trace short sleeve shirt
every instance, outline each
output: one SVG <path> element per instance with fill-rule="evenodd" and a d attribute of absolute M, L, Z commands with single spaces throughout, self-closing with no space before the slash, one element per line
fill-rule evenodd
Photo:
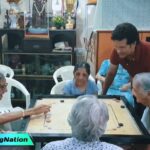
<path fill-rule="evenodd" d="M 122 148 L 115 145 L 104 142 L 97 141 L 91 142 L 86 142 L 80 141 L 75 138 L 67 138 L 67 139 L 60 141 L 56 141 L 48 143 L 46 146 L 44 146 L 42 150 L 123 150 Z"/>
<path fill-rule="evenodd" d="M 123 68 L 122 65 L 119 64 L 119 66 L 117 72 L 113 81 L 113 82 L 109 88 L 107 92 L 107 95 L 121 95 L 125 96 L 128 102 L 133 106 L 134 106 L 134 100 L 131 90 L 129 89 L 126 91 L 121 91 L 120 88 L 125 84 L 129 83 L 130 81 L 130 76 L 126 69 Z M 110 66 L 110 62 L 108 58 L 107 60 L 104 60 L 99 69 L 98 74 L 102 76 L 106 77 L 108 71 Z"/>
<path fill-rule="evenodd" d="M 110 59 L 112 64 L 116 65 L 121 64 L 129 73 L 132 77 L 136 74 L 138 73 L 145 72 L 150 72 L 150 42 L 148 42 L 140 41 L 138 45 L 137 43 L 137 46 L 136 46 L 133 59 L 130 60 L 130 61 L 125 58 L 120 58 L 115 49 L 113 51 L 111 55 L 111 58 Z"/>

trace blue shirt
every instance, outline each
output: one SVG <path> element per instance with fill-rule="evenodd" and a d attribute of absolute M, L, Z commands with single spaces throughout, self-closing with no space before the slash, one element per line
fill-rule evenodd
<path fill-rule="evenodd" d="M 124 69 L 120 64 L 117 71 L 117 72 L 115 76 L 112 84 L 109 88 L 107 92 L 107 95 L 120 95 L 125 96 L 129 103 L 133 106 L 134 106 L 134 99 L 132 94 L 131 89 L 126 90 L 128 91 L 122 91 L 118 89 L 120 88 L 125 84 L 127 84 L 130 80 L 130 76 L 127 71 L 128 70 Z M 106 77 L 108 71 L 110 66 L 110 60 L 106 59 L 108 60 L 104 60 L 99 69 L 98 74 L 102 76 Z"/>
<path fill-rule="evenodd" d="M 89 78 L 86 89 L 85 91 L 80 91 L 80 90 L 77 86 L 76 88 L 75 82 L 76 81 L 72 80 L 68 82 L 67 83 L 64 87 L 63 92 L 65 95 L 75 96 L 87 94 L 97 94 L 98 93 L 98 89 L 96 84 L 93 80 L 92 82 Z"/>

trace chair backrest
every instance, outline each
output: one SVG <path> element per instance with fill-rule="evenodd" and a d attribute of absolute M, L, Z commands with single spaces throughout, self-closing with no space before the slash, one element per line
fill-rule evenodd
<path fill-rule="evenodd" d="M 7 78 L 6 76 L 6 81 L 8 84 L 7 88 L 7 92 L 5 93 L 0 101 L 0 107 L 5 108 L 11 108 L 9 109 L 13 108 L 11 101 L 11 88 L 14 87 L 18 89 L 25 95 L 26 103 L 26 108 L 28 108 L 30 104 L 30 95 L 29 93 L 23 84 L 16 80 L 11 78 Z"/>
<path fill-rule="evenodd" d="M 4 76 L 6 77 L 13 78 L 14 74 L 13 68 L 12 70 L 9 66 L 8 66 L 0 64 L 0 72 L 3 73 Z"/>
<path fill-rule="evenodd" d="M 60 76 L 63 82 L 65 80 L 69 80 L 73 79 L 73 74 L 74 66 L 70 66 L 72 65 L 68 66 L 64 66 L 59 68 L 54 72 L 53 77 L 54 80 L 56 84 L 59 82 L 58 79 Z"/>
<path fill-rule="evenodd" d="M 74 77 L 73 73 L 74 69 L 74 66 L 70 66 L 72 65 L 68 66 L 64 66 L 59 68 L 54 72 L 53 77 L 54 80 L 57 85 L 58 81 L 59 83 L 58 78 L 61 77 L 62 81 L 67 80 L 72 80 Z M 94 81 L 95 81 L 95 80 L 91 74 L 89 77 L 89 79 L 90 79 Z"/>
<path fill-rule="evenodd" d="M 65 84 L 69 81 L 71 80 L 65 80 L 63 81 L 62 81 L 58 83 L 53 86 L 50 93 L 52 95 L 56 95 L 54 94 L 58 95 L 56 94 L 60 95 L 63 94 L 63 89 Z"/>
<path fill-rule="evenodd" d="M 101 95 L 102 93 L 102 85 L 101 81 L 98 80 L 97 83 L 98 91 L 98 95 Z"/>

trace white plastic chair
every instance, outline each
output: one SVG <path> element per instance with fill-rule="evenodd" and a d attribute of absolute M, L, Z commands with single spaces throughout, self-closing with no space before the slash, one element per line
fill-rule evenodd
<path fill-rule="evenodd" d="M 5 93 L 4 94 L 1 100 L 0 101 L 0 114 L 11 112 L 21 111 L 20 110 L 24 108 L 18 107 L 13 108 L 11 101 L 11 88 L 14 87 L 18 89 L 25 95 L 26 103 L 26 110 L 29 107 L 30 103 L 30 95 L 29 93 L 23 84 L 16 80 L 11 78 L 6 77 L 6 81 L 8 84 L 7 88 L 7 92 Z M 5 123 L 4 126 L 5 130 L 12 130 L 12 124 L 10 123 Z M 16 120 L 16 125 L 19 124 L 19 119 L 18 122 Z"/>
<path fill-rule="evenodd" d="M 57 94 L 55 95 L 59 94 L 61 94 L 59 95 L 63 94 L 63 89 L 65 84 L 69 81 L 71 80 L 65 80 L 60 82 L 59 82 L 53 86 L 50 93 L 52 95 L 54 95 Z"/>
<path fill-rule="evenodd" d="M 0 71 L 5 77 L 12 78 L 14 77 L 14 73 L 13 69 L 12 69 L 8 66 L 0 64 Z"/>
<path fill-rule="evenodd" d="M 74 77 L 73 73 L 74 69 L 74 66 L 70 66 L 72 65 L 68 66 L 64 66 L 59 68 L 54 72 L 53 77 L 54 80 L 56 84 L 59 83 L 58 78 L 61 77 L 62 79 L 62 81 L 67 80 L 72 80 Z M 95 81 L 95 80 L 91 74 L 89 77 L 89 79 L 90 79 L 94 81 Z"/>
<path fill-rule="evenodd" d="M 59 68 L 54 72 L 53 77 L 54 80 L 56 84 L 59 82 L 58 79 L 59 78 L 61 77 L 63 82 L 65 80 L 69 80 L 73 79 L 74 75 L 73 74 L 74 66 L 70 66 L 72 65 L 68 66 L 64 66 Z"/>
<path fill-rule="evenodd" d="M 23 84 L 16 80 L 11 78 L 7 78 L 6 76 L 6 81 L 8 84 L 7 88 L 7 92 L 5 93 L 4 94 L 1 100 L 0 101 L 0 113 L 1 111 L 2 110 L 9 111 L 13 109 L 13 107 L 11 101 L 11 91 L 12 87 L 14 87 L 18 89 L 25 95 L 26 103 L 26 110 L 29 106 L 30 104 L 30 95 L 29 93 Z"/>

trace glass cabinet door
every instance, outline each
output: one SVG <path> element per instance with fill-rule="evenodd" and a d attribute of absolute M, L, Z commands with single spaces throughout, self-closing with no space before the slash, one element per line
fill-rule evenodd
<path fill-rule="evenodd" d="M 53 74 L 56 69 L 62 66 L 69 65 L 73 64 L 72 63 L 72 54 L 54 54 L 40 53 L 4 53 L 3 56 L 4 64 L 5 64 L 9 66 L 13 69 L 14 69 L 15 75 L 30 76 L 48 76 Z"/>

